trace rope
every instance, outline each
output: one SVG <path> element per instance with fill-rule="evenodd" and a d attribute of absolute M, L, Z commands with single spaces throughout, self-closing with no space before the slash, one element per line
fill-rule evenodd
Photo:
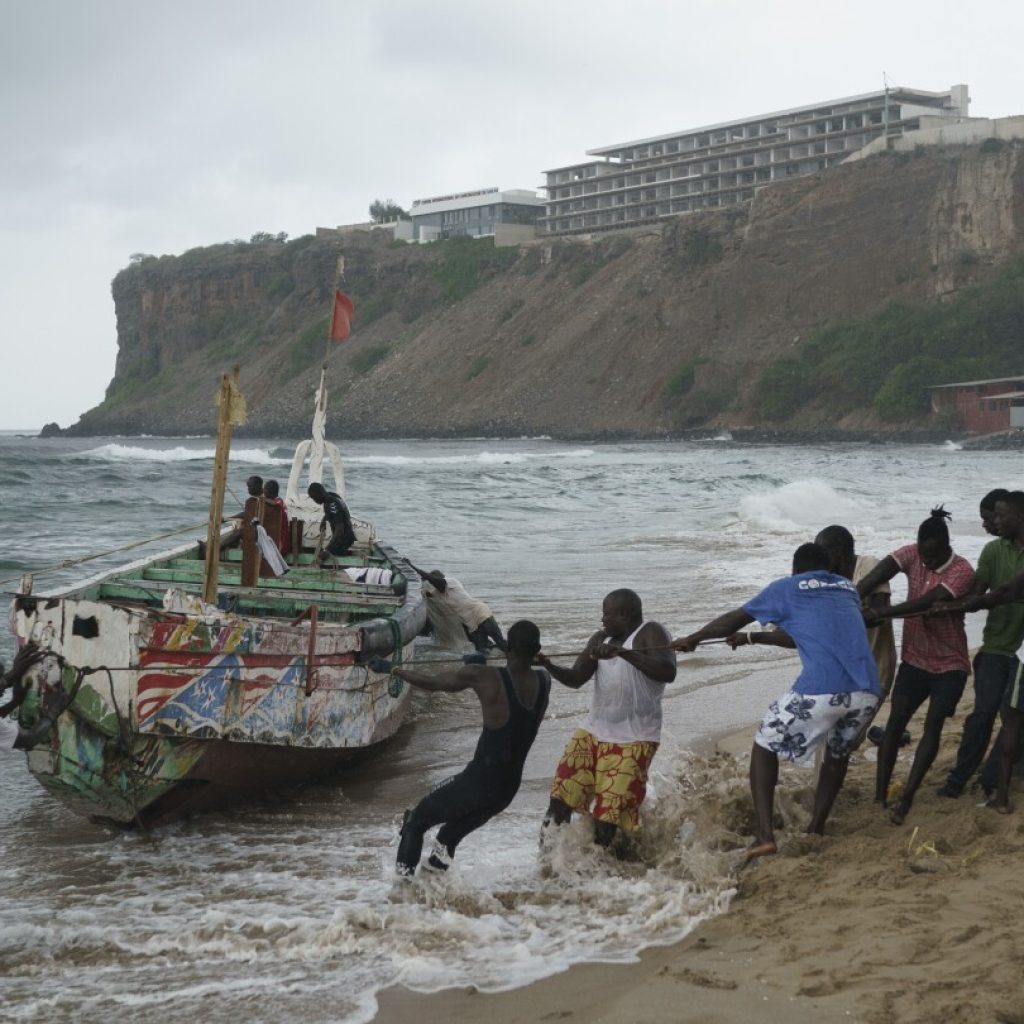
<path fill-rule="evenodd" d="M 166 665 L 156 662 L 148 664 L 132 663 L 121 666 L 110 666 L 106 665 L 81 669 L 87 675 L 102 671 L 107 673 L 158 670 L 162 673 L 194 673 L 197 667 Z M 264 656 L 245 654 L 245 667 L 284 668 L 289 666 L 281 663 L 281 659 L 292 659 L 293 655 L 279 654 Z M 346 654 L 317 656 L 317 666 L 366 667 L 365 664 L 349 661 Z M 395 643 L 395 665 L 402 665 L 401 625 L 390 619 Z M 233 651 L 201 650 L 184 648 L 169 653 L 192 656 L 201 655 L 232 655 Z M 430 665 L 451 664 L 465 664 L 463 656 L 425 659 Z M 581 656 L 585 651 L 563 651 L 544 655 L 550 658 L 573 658 Z M 642 651 L 666 651 L 672 649 L 670 645 L 646 646 Z M 725 643 L 723 639 L 701 641 L 700 646 Z M 302 654 L 296 653 L 293 657 L 302 658 Z M 331 689 L 319 685 L 318 689 Z M 274 685 L 294 685 L 282 683 Z"/>
<path fill-rule="evenodd" d="M 116 548 L 76 558 L 66 559 L 52 565 L 36 569 L 26 569 L 15 576 L 0 579 L 0 586 L 15 581 L 20 581 L 24 575 L 41 576 L 71 568 L 86 562 L 118 554 L 151 543 L 171 537 L 192 532 L 206 525 L 206 523 L 184 527 Z"/>

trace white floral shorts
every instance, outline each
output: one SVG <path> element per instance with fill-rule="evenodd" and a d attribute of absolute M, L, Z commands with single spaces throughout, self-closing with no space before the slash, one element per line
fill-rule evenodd
<path fill-rule="evenodd" d="M 805 765 L 812 764 L 814 751 L 823 741 L 835 758 L 845 756 L 880 699 L 877 695 L 862 691 L 812 695 L 788 691 L 770 705 L 755 736 L 755 743 L 787 760 Z"/>

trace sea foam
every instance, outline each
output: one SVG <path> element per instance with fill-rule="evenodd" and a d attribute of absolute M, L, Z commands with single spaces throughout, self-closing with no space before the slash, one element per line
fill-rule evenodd
<path fill-rule="evenodd" d="M 773 533 L 806 533 L 810 527 L 816 532 L 825 525 L 851 518 L 863 518 L 864 511 L 856 500 L 841 493 L 824 481 L 817 479 L 801 479 L 782 485 L 770 491 L 744 496 L 739 503 L 739 517 L 744 524 Z"/>
<path fill-rule="evenodd" d="M 70 456 L 114 463 L 155 462 L 171 463 L 197 461 L 212 461 L 215 456 L 215 448 L 190 448 L 183 446 L 168 448 L 152 448 L 111 443 Z M 289 465 L 292 459 L 275 456 L 264 449 L 234 449 L 232 453 L 232 462 L 259 465 Z"/>

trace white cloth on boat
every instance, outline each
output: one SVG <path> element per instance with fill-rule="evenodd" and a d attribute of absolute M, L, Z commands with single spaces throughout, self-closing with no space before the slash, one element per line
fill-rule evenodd
<path fill-rule="evenodd" d="M 595 673 L 592 705 L 586 729 L 599 741 L 611 743 L 660 742 L 662 723 L 662 700 L 666 684 L 653 680 L 623 658 L 598 659 Z M 622 644 L 623 649 L 632 650 L 635 638 L 644 625 L 640 625 Z"/>
<path fill-rule="evenodd" d="M 222 620 L 228 614 L 215 605 L 205 602 L 198 596 L 171 587 L 165 593 L 162 600 L 162 607 L 169 612 L 197 616 L 209 624 Z"/>
<path fill-rule="evenodd" d="M 13 750 L 19 733 L 19 728 L 16 722 L 6 718 L 0 718 L 0 752 L 5 752 Z"/>
<path fill-rule="evenodd" d="M 289 567 L 283 558 L 277 545 L 270 537 L 262 524 L 256 522 L 255 526 L 258 545 L 263 559 L 268 565 L 273 573 L 277 577 L 284 575 L 289 571 Z"/>
<path fill-rule="evenodd" d="M 393 573 L 390 569 L 373 566 L 366 567 L 348 567 L 343 571 L 355 582 L 372 585 L 391 585 Z"/>

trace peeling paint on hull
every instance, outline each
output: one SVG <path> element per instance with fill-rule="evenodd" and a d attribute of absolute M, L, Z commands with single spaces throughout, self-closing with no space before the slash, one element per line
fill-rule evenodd
<path fill-rule="evenodd" d="M 82 669 L 87 671 L 74 703 L 60 718 L 48 744 L 29 752 L 28 767 L 46 789 L 78 813 L 129 824 L 151 825 L 262 792 L 327 775 L 357 755 L 376 749 L 400 728 L 409 704 L 409 687 L 390 693 L 388 675 L 372 671 L 365 661 L 374 653 L 409 660 L 426 615 L 416 576 L 403 558 L 378 544 L 370 555 L 409 581 L 400 598 L 388 588 L 355 585 L 337 571 L 300 566 L 296 575 L 301 592 L 288 596 L 271 579 L 254 588 L 225 588 L 231 612 L 192 601 L 195 610 L 167 611 L 166 581 L 180 588 L 191 580 L 189 558 L 198 559 L 197 548 L 181 549 L 85 583 L 73 591 L 51 597 L 17 597 L 13 603 L 12 624 L 19 641 L 35 640 L 63 659 L 48 658 L 32 671 L 36 691 L 45 695 L 58 683 L 70 689 Z M 318 625 L 294 615 L 306 602 L 321 611 Z M 144 597 L 143 579 L 163 580 L 145 600 L 133 599 L 133 587 Z M 268 604 L 281 605 L 281 615 L 245 614 L 247 604 L 264 612 Z M 24 725 L 35 717 L 31 705 L 22 709 Z"/>

